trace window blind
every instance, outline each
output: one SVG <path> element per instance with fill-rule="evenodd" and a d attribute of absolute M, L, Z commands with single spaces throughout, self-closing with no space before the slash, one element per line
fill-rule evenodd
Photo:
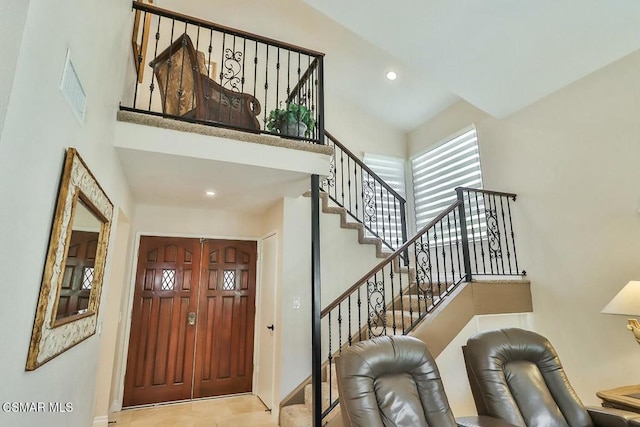
<path fill-rule="evenodd" d="M 371 225 L 371 229 L 380 236 L 389 239 L 397 246 L 397 243 L 402 244 L 402 232 L 400 208 L 398 204 L 394 203 L 394 199 L 389 197 L 383 197 L 377 190 L 375 194 L 376 220 Z M 365 164 L 387 184 L 401 196 L 406 199 L 405 168 L 405 159 L 395 157 L 376 154 L 365 153 L 363 160 Z M 367 230 L 366 235 L 371 237 L 371 233 Z M 386 195 L 386 191 L 382 192 Z M 384 232 L 382 227 L 384 224 Z"/>
<path fill-rule="evenodd" d="M 411 159 L 416 221 L 416 228 L 420 230 L 452 203 L 456 200 L 455 187 L 482 188 L 482 177 L 476 129 L 474 127 L 444 141 L 436 147 Z"/>

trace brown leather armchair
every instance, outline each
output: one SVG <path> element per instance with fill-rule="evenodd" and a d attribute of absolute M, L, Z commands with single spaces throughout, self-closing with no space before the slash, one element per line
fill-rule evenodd
<path fill-rule="evenodd" d="M 343 351 L 336 361 L 340 405 L 344 426 L 371 427 L 393 426 L 402 427 L 449 427 L 453 426 L 500 427 L 515 427 L 508 423 L 489 417 L 474 417 L 455 419 L 449 406 L 436 364 L 424 343 L 416 338 L 408 336 L 384 336 L 356 343 Z"/>
<path fill-rule="evenodd" d="M 630 424 L 630 420 L 640 417 L 640 414 L 615 409 L 595 407 L 585 407 L 571 386 L 554 348 L 546 338 L 533 332 L 515 328 L 484 332 L 469 339 L 463 351 L 471 388 L 478 414 L 496 417 L 521 427 L 584 427 L 591 426 L 612 427 L 636 425 L 637 421 Z"/>

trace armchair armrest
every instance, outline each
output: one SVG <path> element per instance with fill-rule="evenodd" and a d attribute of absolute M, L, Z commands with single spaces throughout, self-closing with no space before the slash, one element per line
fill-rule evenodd
<path fill-rule="evenodd" d="M 595 427 L 622 427 L 631 426 L 640 426 L 640 414 L 624 410 L 612 408 L 590 406 L 586 408 L 593 422 Z M 635 420 L 635 422 L 630 423 L 631 420 Z"/>
<path fill-rule="evenodd" d="M 476 416 L 474 417 L 468 417 L 456 418 L 456 422 L 459 427 L 518 427 L 501 419 L 496 418 L 488 416 Z"/>

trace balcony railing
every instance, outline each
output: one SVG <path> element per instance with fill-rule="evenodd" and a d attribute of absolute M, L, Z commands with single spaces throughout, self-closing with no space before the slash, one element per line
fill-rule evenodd
<path fill-rule="evenodd" d="M 250 132 L 272 134 L 315 143 L 323 143 L 324 124 L 323 113 L 323 54 L 299 47 L 138 2 L 133 2 L 135 17 L 132 40 L 135 71 L 132 75 L 131 90 L 120 109 L 180 120 Z M 278 109 L 291 111 L 288 116 L 281 112 L 292 123 L 288 127 L 276 122 Z"/>

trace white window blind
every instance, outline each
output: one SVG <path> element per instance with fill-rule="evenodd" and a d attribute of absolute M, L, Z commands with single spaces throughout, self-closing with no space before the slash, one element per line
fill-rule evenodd
<path fill-rule="evenodd" d="M 396 243 L 402 244 L 402 231 L 400 206 L 393 197 L 388 197 L 388 193 L 385 189 L 381 195 L 379 185 L 375 195 L 376 218 L 375 222 L 371 224 L 371 229 L 386 240 L 393 242 L 393 247 L 400 246 Z M 388 185 L 401 196 L 406 199 L 405 170 L 405 159 L 389 156 L 375 154 L 365 153 L 363 160 L 366 165 L 375 173 Z M 367 236 L 371 236 L 371 232 L 367 231 Z"/>
<path fill-rule="evenodd" d="M 420 230 L 456 200 L 455 187 L 482 188 L 482 178 L 476 130 L 475 126 L 448 139 L 432 149 L 411 159 L 416 220 L 416 228 Z"/>
<path fill-rule="evenodd" d="M 406 196 L 405 173 L 404 165 L 405 160 L 401 158 L 365 153 L 364 156 L 364 163 L 392 188 L 404 198 Z"/>

